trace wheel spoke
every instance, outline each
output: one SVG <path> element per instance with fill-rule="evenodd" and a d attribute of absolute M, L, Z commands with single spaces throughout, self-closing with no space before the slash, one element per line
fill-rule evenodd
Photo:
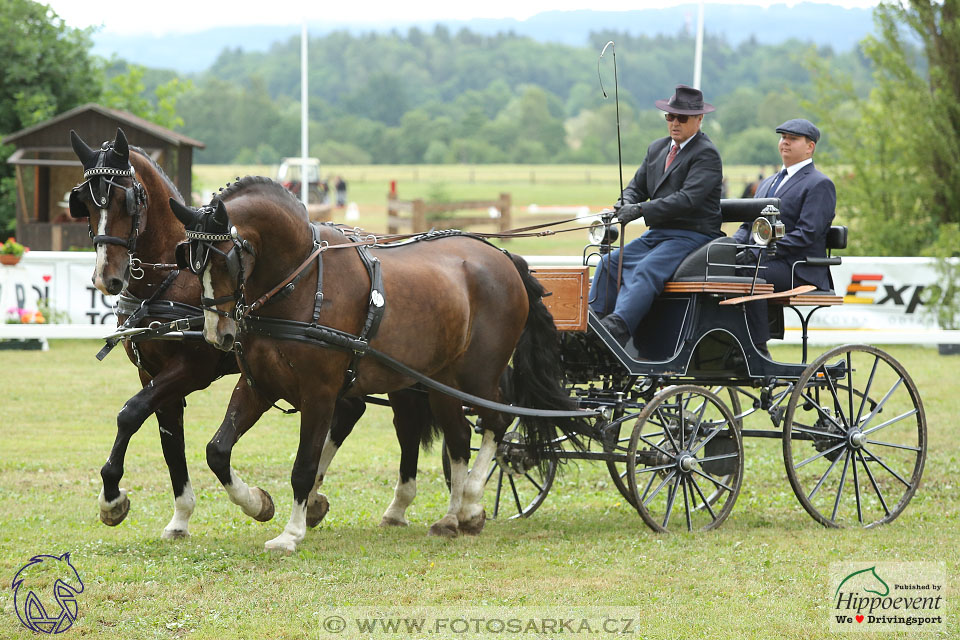
<path fill-rule="evenodd" d="M 500 466 L 496 461 L 493 462 L 495 463 L 491 465 L 491 468 L 486 478 L 485 483 L 486 484 Z"/>
<path fill-rule="evenodd" d="M 694 488 L 700 497 L 711 516 L 714 521 L 717 517 L 712 508 L 709 502 L 705 496 L 697 483 L 695 478 L 691 474 L 690 480 Z"/>
<path fill-rule="evenodd" d="M 638 434 L 639 439 L 643 441 L 646 444 L 654 448 L 661 453 L 669 457 L 673 455 L 672 453 L 664 449 L 655 443 L 651 441 L 645 436 L 642 434 Z"/>
<path fill-rule="evenodd" d="M 518 514 L 523 514 L 523 509 L 516 487 L 515 482 L 512 476 L 507 475 L 508 480 L 510 484 L 513 495 L 517 508 Z"/>
<path fill-rule="evenodd" d="M 821 452 L 813 456 L 794 466 L 794 470 L 804 466 L 809 463 L 827 455 L 847 445 L 846 441 L 844 441 L 831 448 Z"/>
<path fill-rule="evenodd" d="M 877 404 L 863 422 L 864 425 L 868 424 L 880 411 L 888 400 L 903 381 L 903 377 L 900 377 L 887 392 L 881 400 Z"/>
<path fill-rule="evenodd" d="M 687 449 L 692 448 L 700 429 L 700 426 L 703 422 L 703 418 L 708 407 L 709 399 L 705 398 L 696 417 L 696 422 L 689 441 L 687 445 Z"/>
<path fill-rule="evenodd" d="M 851 420 L 854 418 L 854 382 L 853 377 L 854 369 L 852 365 L 852 352 L 849 350 L 846 354 L 846 360 L 848 383 L 848 387 L 847 391 L 848 397 L 848 415 Z M 848 427 L 852 427 L 856 425 L 856 422 L 848 422 Z"/>
<path fill-rule="evenodd" d="M 697 469 L 693 467 L 692 472 L 705 478 L 714 484 L 728 491 L 733 492 L 732 488 L 723 483 L 709 475 L 705 474 Z"/>
<path fill-rule="evenodd" d="M 655 466 L 649 467 L 645 467 L 641 469 L 636 469 L 635 471 L 637 474 L 644 473 L 662 471 L 667 469 L 676 468 L 676 462 L 672 462 L 662 465 Z"/>
<path fill-rule="evenodd" d="M 656 413 L 661 417 L 662 423 L 661 427 L 664 431 L 670 441 L 671 444 L 677 452 L 680 448 L 670 432 L 669 425 L 668 427 L 669 421 L 664 418 L 662 411 L 662 406 L 656 409 Z"/>
<path fill-rule="evenodd" d="M 648 496 L 647 499 L 642 502 L 645 507 L 659 492 L 676 474 L 675 470 L 667 474 L 661 482 L 653 492 L 653 493 Z"/>
<path fill-rule="evenodd" d="M 821 477 L 814 488 L 811 492 L 807 497 L 808 501 L 812 502 L 814 496 L 823 484 L 828 476 L 835 466 L 841 457 L 838 455 L 831 463 L 828 468 Z"/>
<path fill-rule="evenodd" d="M 892 419 L 886 422 L 871 428 L 867 430 L 863 431 L 864 435 L 868 435 L 906 418 L 914 415 L 918 413 L 918 411 L 916 408 Z"/>
<path fill-rule="evenodd" d="M 684 504 L 687 528 L 688 532 L 691 532 L 693 529 L 692 525 L 691 514 L 690 501 L 688 497 L 688 490 L 687 483 L 682 475 L 681 477 L 683 488 Z"/>
<path fill-rule="evenodd" d="M 846 479 L 846 475 L 850 460 L 850 454 L 849 450 L 844 453 L 844 467 L 842 471 L 837 493 L 834 503 L 832 514 L 830 519 L 835 522 L 843 489 Z"/>
<path fill-rule="evenodd" d="M 866 404 L 880 360 L 879 356 L 875 354 L 873 365 L 861 401 L 860 406 L 857 412 L 856 421 L 853 426 L 859 425 L 863 410 Z"/>
<path fill-rule="evenodd" d="M 802 393 L 801 396 L 813 405 L 820 416 L 826 419 L 834 425 L 838 429 L 842 431 L 846 430 L 843 425 L 836 421 L 834 417 L 826 412 L 820 405 L 819 400 L 812 398 L 808 393 Z"/>
<path fill-rule="evenodd" d="M 810 428 L 801 427 L 793 426 L 792 430 L 807 434 L 834 438 L 840 440 L 845 440 L 847 436 L 840 434 L 822 431 Z"/>
<path fill-rule="evenodd" d="M 826 367 L 826 363 L 822 368 L 825 379 L 840 419 L 841 425 L 846 426 L 850 424 L 845 415 L 843 409 L 843 404 L 839 398 L 833 379 L 829 374 Z M 852 375 L 848 367 L 848 376 Z M 849 351 L 847 357 L 849 362 Z"/>
<path fill-rule="evenodd" d="M 876 481 L 866 462 L 862 452 L 858 451 L 857 454 L 866 472 L 876 494 L 888 517 L 891 513 Z"/>
<path fill-rule="evenodd" d="M 671 515 L 677 492 L 677 489 L 682 479 L 682 476 L 678 474 L 674 483 L 668 492 L 668 497 L 665 514 L 663 522 L 663 528 L 667 529 L 670 516 Z"/>
<path fill-rule="evenodd" d="M 541 493 L 543 490 L 540 484 L 537 483 L 535 479 L 531 477 L 529 473 L 524 473 L 524 475 L 531 484 L 537 489 L 538 493 Z"/>
<path fill-rule="evenodd" d="M 734 452 L 732 453 L 724 454 L 720 454 L 713 456 L 706 457 L 697 459 L 697 463 L 701 464 L 705 462 L 738 457 L 738 453 Z"/>
<path fill-rule="evenodd" d="M 861 525 L 863 524 L 863 519 L 861 499 L 859 484 L 859 479 L 856 461 L 856 456 L 854 452 L 852 468 L 853 476 L 853 482 L 855 493 L 858 520 Z"/>
<path fill-rule="evenodd" d="M 872 440 L 866 440 L 866 443 L 871 444 L 888 447 L 919 452 L 921 451 L 921 448 L 898 444 Z"/>
<path fill-rule="evenodd" d="M 494 519 L 498 516 L 499 512 L 499 508 L 501 499 L 502 489 L 502 482 L 504 474 L 502 467 L 498 476 L 496 492 L 495 496 L 494 513 Z"/>
<path fill-rule="evenodd" d="M 656 478 L 656 475 L 651 474 L 650 479 L 647 484 L 641 497 L 641 502 L 645 503 L 646 498 L 649 492 L 652 485 Z"/>
<path fill-rule="evenodd" d="M 864 446 L 862 450 L 868 454 L 869 454 L 872 459 L 879 464 L 908 488 L 912 488 L 912 485 L 901 477 L 897 472 L 892 469 L 878 456 L 869 450 Z"/>
<path fill-rule="evenodd" d="M 724 430 L 722 426 L 718 426 L 710 432 L 698 445 L 695 449 L 690 450 L 691 455 L 695 455 L 710 441 L 715 437 L 722 431 Z"/>

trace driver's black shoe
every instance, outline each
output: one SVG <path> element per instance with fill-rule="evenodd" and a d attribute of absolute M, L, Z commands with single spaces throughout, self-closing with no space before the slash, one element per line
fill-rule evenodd
<path fill-rule="evenodd" d="M 625 321 L 619 316 L 615 314 L 609 314 L 600 320 L 600 323 L 623 348 L 631 338 L 631 333 Z"/>

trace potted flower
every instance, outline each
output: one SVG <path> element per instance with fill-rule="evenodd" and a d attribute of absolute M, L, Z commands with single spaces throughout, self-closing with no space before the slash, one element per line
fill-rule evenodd
<path fill-rule="evenodd" d="M 7 241 L 0 246 L 0 264 L 7 265 L 14 265 L 18 263 L 25 252 L 29 251 L 29 249 L 16 241 L 12 236 Z"/>
<path fill-rule="evenodd" d="M 47 318 L 42 311 L 32 311 L 16 307 L 11 307 L 6 310 L 6 316 L 4 320 L 5 324 L 44 324 L 48 322 Z M 0 340 L 0 350 L 9 350 L 13 349 L 26 350 L 45 350 L 48 348 L 46 338 L 11 338 Z"/>

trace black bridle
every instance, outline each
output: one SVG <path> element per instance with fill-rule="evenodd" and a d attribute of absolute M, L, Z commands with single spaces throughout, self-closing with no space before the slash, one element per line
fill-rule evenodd
<path fill-rule="evenodd" d="M 187 255 L 182 255 L 178 249 L 178 262 L 199 277 L 208 265 L 211 253 L 216 253 L 223 256 L 229 277 L 235 284 L 234 293 L 216 298 L 201 297 L 201 305 L 204 310 L 212 311 L 218 315 L 229 318 L 231 314 L 219 310 L 216 306 L 229 302 L 235 302 L 234 319 L 241 319 L 245 311 L 244 297 L 245 277 L 242 255 L 244 251 L 255 257 L 256 253 L 251 244 L 246 240 L 239 238 L 236 227 L 231 227 L 230 233 L 213 233 L 186 229 L 187 241 L 181 245 Z M 214 244 L 229 241 L 233 244 L 225 253 Z M 213 215 L 214 209 L 208 206 L 200 209 L 197 213 Z"/>
<path fill-rule="evenodd" d="M 84 181 L 72 189 L 69 202 L 71 216 L 77 218 L 88 217 L 88 233 L 94 246 L 112 244 L 126 248 L 130 259 L 131 278 L 140 279 L 144 275 L 139 260 L 135 257 L 137 241 L 140 233 L 141 217 L 147 203 L 147 193 L 142 184 L 137 180 L 135 170 L 128 160 L 126 169 L 107 166 L 107 152 L 113 152 L 113 144 L 105 143 L 100 149 L 96 165 L 84 170 Z M 111 190 L 114 186 L 124 192 L 125 211 L 131 219 L 131 229 L 127 238 L 107 235 L 95 235 L 89 213 L 79 203 L 79 195 L 87 189 L 95 206 L 104 210 L 110 201 Z M 131 182 L 129 187 L 115 181 L 114 178 L 129 178 Z"/>

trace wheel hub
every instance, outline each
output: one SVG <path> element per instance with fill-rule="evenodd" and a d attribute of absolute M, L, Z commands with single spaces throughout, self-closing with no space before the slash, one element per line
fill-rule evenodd
<path fill-rule="evenodd" d="M 696 459 L 694 456 L 687 453 L 684 453 L 679 456 L 678 463 L 678 467 L 682 472 L 686 473 L 690 473 L 696 464 Z"/>
<path fill-rule="evenodd" d="M 855 449 L 861 449 L 866 442 L 867 436 L 863 432 L 857 429 L 853 429 L 848 438 L 850 445 Z"/>

